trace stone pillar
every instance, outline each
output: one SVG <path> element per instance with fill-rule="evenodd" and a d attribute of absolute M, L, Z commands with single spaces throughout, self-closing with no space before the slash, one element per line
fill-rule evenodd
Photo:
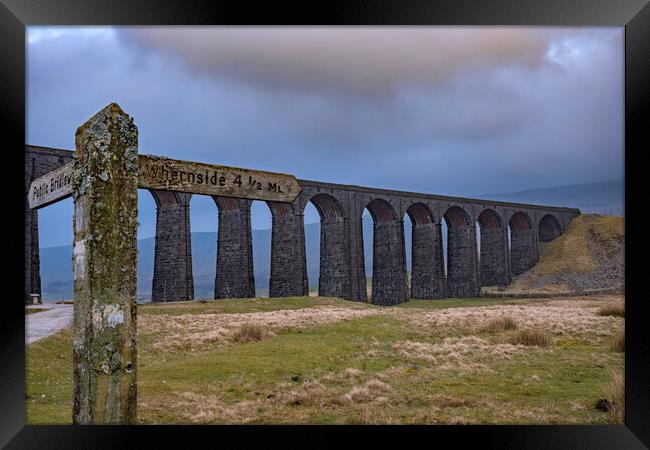
<path fill-rule="evenodd" d="M 267 202 L 272 212 L 272 231 L 270 280 L 269 297 L 304 296 L 308 295 L 308 284 L 306 262 L 303 214 L 294 212 L 300 210 L 296 199 L 293 203 Z"/>
<path fill-rule="evenodd" d="M 507 228 L 499 226 L 497 227 L 484 227 L 481 229 L 480 242 L 480 280 L 481 286 L 504 286 L 510 283 L 510 273 L 507 258 L 508 247 L 507 240 Z"/>
<path fill-rule="evenodd" d="M 154 269 L 152 285 L 152 302 L 162 302 L 192 300 L 194 296 L 192 265 L 190 215 L 190 205 L 191 194 L 177 192 L 157 190 L 150 190 L 156 202 L 156 227 Z"/>
<path fill-rule="evenodd" d="M 375 219 L 373 230 L 373 270 L 371 303 L 378 305 L 392 305 L 403 303 L 408 297 L 404 243 L 403 220 L 383 220 Z"/>
<path fill-rule="evenodd" d="M 480 294 L 480 290 L 477 270 L 476 228 L 473 222 L 471 225 L 453 225 L 448 227 L 448 235 L 447 292 L 450 297 L 475 297 Z"/>
<path fill-rule="evenodd" d="M 40 266 L 38 232 L 38 211 L 30 209 L 26 194 L 25 199 L 25 249 L 24 253 L 25 261 L 25 293 L 24 298 L 25 304 L 32 304 L 33 300 L 31 295 L 34 294 L 41 296 Z"/>
<path fill-rule="evenodd" d="M 364 250 L 363 231 L 362 214 L 364 208 L 359 201 L 355 201 L 354 194 L 350 194 L 347 204 L 346 216 L 351 218 L 346 225 L 345 231 L 348 244 L 350 263 L 350 295 L 347 299 L 368 303 L 368 292 L 365 269 Z"/>
<path fill-rule="evenodd" d="M 517 229 L 513 227 L 511 229 L 511 268 L 512 274 L 517 275 L 523 273 L 533 267 L 537 261 L 537 242 L 535 238 L 535 233 L 533 229 Z"/>
<path fill-rule="evenodd" d="M 350 280 L 348 252 L 346 238 L 346 221 L 343 217 L 321 218 L 320 257 L 319 296 L 324 296 L 346 298 L 350 298 Z"/>
<path fill-rule="evenodd" d="M 79 127 L 76 133 L 76 146 L 78 161 L 73 173 L 74 223 L 73 267 L 75 296 L 73 332 L 73 424 L 131 424 L 136 422 L 136 266 L 137 244 L 138 132 L 132 119 L 113 102 Z"/>
<path fill-rule="evenodd" d="M 444 285 L 441 231 L 440 224 L 435 224 L 430 222 L 421 224 L 414 223 L 412 227 L 412 256 L 411 279 L 411 298 L 424 299 L 442 298 L 444 295 Z"/>
<path fill-rule="evenodd" d="M 25 268 L 24 289 L 25 287 L 24 300 L 25 304 L 32 304 L 32 299 L 31 294 L 41 294 L 40 271 L 38 234 L 38 211 L 29 207 L 28 194 L 31 182 L 36 178 L 36 163 L 35 158 L 26 155 L 25 162 L 25 231 L 24 250 Z"/>
<path fill-rule="evenodd" d="M 229 298 L 255 298 L 255 284 L 253 268 L 253 256 L 251 218 L 251 200 L 212 196 L 218 208 L 218 232 L 216 272 L 214 299 Z"/>

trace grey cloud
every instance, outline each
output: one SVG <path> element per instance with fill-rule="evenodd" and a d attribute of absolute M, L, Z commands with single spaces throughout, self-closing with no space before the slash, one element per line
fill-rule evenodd
<path fill-rule="evenodd" d="M 458 73 L 489 69 L 496 66 L 513 65 L 534 69 L 542 65 L 551 40 L 565 35 L 569 31 L 562 29 L 549 29 L 478 27 L 375 27 L 265 28 L 189 27 L 127 27 L 119 29 L 119 37 L 145 51 L 162 51 L 179 56 L 192 66 L 209 74 L 226 77 L 258 85 L 291 90 L 325 91 L 356 95 L 380 96 L 394 93 L 402 85 L 431 86 L 443 84 Z"/>

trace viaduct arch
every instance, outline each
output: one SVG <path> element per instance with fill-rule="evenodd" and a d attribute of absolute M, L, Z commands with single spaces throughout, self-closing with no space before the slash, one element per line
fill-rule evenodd
<path fill-rule="evenodd" d="M 368 301 L 363 245 L 362 214 L 367 207 L 373 219 L 373 273 L 371 303 L 383 305 L 398 304 L 409 298 L 435 298 L 479 295 L 481 286 L 509 284 L 512 276 L 528 270 L 537 262 L 539 241 L 547 242 L 559 236 L 573 218 L 581 213 L 578 209 L 542 206 L 424 194 L 298 179 L 302 191 L 292 203 L 267 202 L 272 216 L 271 272 L 268 294 L 272 297 L 308 295 L 308 287 L 303 216 L 305 206 L 311 202 L 319 212 L 321 222 L 319 294 L 364 302 Z M 189 204 L 192 194 L 149 190 L 157 204 L 156 243 L 152 296 L 154 301 L 187 300 L 193 298 Z M 219 220 L 214 298 L 254 297 L 255 293 L 250 213 L 251 200 L 214 197 Z M 38 238 L 38 211 L 29 209 L 25 194 L 25 302 L 31 302 L 31 294 L 40 294 Z M 74 159 L 74 151 L 33 146 L 25 146 L 25 193 L 32 180 Z M 407 277 L 403 221 L 407 213 L 412 223 L 412 270 L 410 288 Z M 448 226 L 448 271 L 444 274 L 441 221 L 443 217 Z M 477 249 L 476 222 L 480 229 L 480 256 Z M 508 249 L 508 227 L 511 244 Z"/>
<path fill-rule="evenodd" d="M 555 216 L 551 214 L 545 214 L 541 219 L 538 226 L 539 232 L 539 240 L 545 242 L 549 242 L 553 240 L 557 237 L 562 233 L 562 228 L 560 224 Z"/>

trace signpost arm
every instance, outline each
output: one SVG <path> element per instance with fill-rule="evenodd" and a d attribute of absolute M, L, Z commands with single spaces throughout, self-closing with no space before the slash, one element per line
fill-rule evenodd
<path fill-rule="evenodd" d="M 73 424 L 130 424 L 136 421 L 136 255 L 138 164 L 138 131 L 132 119 L 116 104 L 111 103 L 77 129 L 76 138 L 77 159 L 72 176 L 72 189 L 74 200 L 74 235 L 73 258 L 74 285 L 73 360 Z"/>

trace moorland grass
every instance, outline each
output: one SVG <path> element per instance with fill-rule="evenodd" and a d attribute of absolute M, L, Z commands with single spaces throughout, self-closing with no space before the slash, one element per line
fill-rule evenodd
<path fill-rule="evenodd" d="M 264 329 L 260 325 L 252 323 L 247 323 L 243 325 L 233 334 L 232 339 L 235 342 L 242 342 L 261 341 L 264 337 L 266 333 Z"/>
<path fill-rule="evenodd" d="M 462 364 L 445 371 L 435 362 L 408 358 L 395 349 L 395 343 L 407 341 L 436 345 L 449 338 L 466 336 L 468 329 L 413 328 L 405 318 L 418 313 L 418 307 L 381 308 L 394 312 L 299 328 L 277 329 L 266 339 L 230 342 L 193 351 L 183 349 L 157 352 L 152 348 L 158 337 L 139 333 L 138 364 L 138 419 L 140 423 L 479 423 L 617 423 L 619 418 L 594 410 L 593 403 L 607 394 L 606 388 L 610 379 L 609 369 L 622 369 L 624 355 L 610 351 L 611 336 L 564 336 L 561 346 L 550 348 L 532 346 L 506 359 L 494 360 L 490 356 L 471 352 L 454 356 L 481 369 L 465 370 Z M 27 346 L 27 424 L 63 424 L 72 422 L 72 338 L 70 330 L 66 330 Z M 145 321 L 148 314 L 181 314 L 184 307 L 194 314 L 214 314 L 213 307 L 245 312 L 249 306 L 254 311 L 303 308 L 330 303 L 330 299 L 298 298 L 261 301 L 237 300 L 238 305 L 218 301 L 188 305 L 155 305 L 139 308 L 139 320 Z M 494 343 L 509 341 L 512 330 L 497 330 L 488 337 Z M 347 307 L 377 308 L 345 301 Z M 620 319 L 611 318 L 613 334 Z M 446 365 L 455 361 L 450 355 Z"/>
<path fill-rule="evenodd" d="M 513 330 L 517 328 L 517 325 L 513 318 L 509 316 L 501 316 L 491 320 L 484 326 L 483 330 L 489 332 L 497 332 L 509 330 Z"/>
<path fill-rule="evenodd" d="M 550 337 L 545 331 L 537 330 L 526 329 L 520 331 L 514 335 L 511 339 L 511 343 L 514 345 L 524 345 L 529 346 L 548 347 L 550 344 Z"/>
<path fill-rule="evenodd" d="M 611 304 L 605 305 L 601 307 L 597 310 L 597 314 L 601 316 L 625 317 L 625 308 L 623 303 L 618 304 Z"/>
<path fill-rule="evenodd" d="M 623 371 L 617 368 L 609 370 L 609 381 L 606 387 L 607 398 L 610 404 L 610 407 L 608 413 L 613 422 L 623 423 L 625 414 L 625 384 Z"/>
<path fill-rule="evenodd" d="M 624 352 L 625 350 L 625 337 L 624 332 L 621 332 L 618 334 L 612 339 L 611 346 L 612 351 L 617 352 Z"/>

